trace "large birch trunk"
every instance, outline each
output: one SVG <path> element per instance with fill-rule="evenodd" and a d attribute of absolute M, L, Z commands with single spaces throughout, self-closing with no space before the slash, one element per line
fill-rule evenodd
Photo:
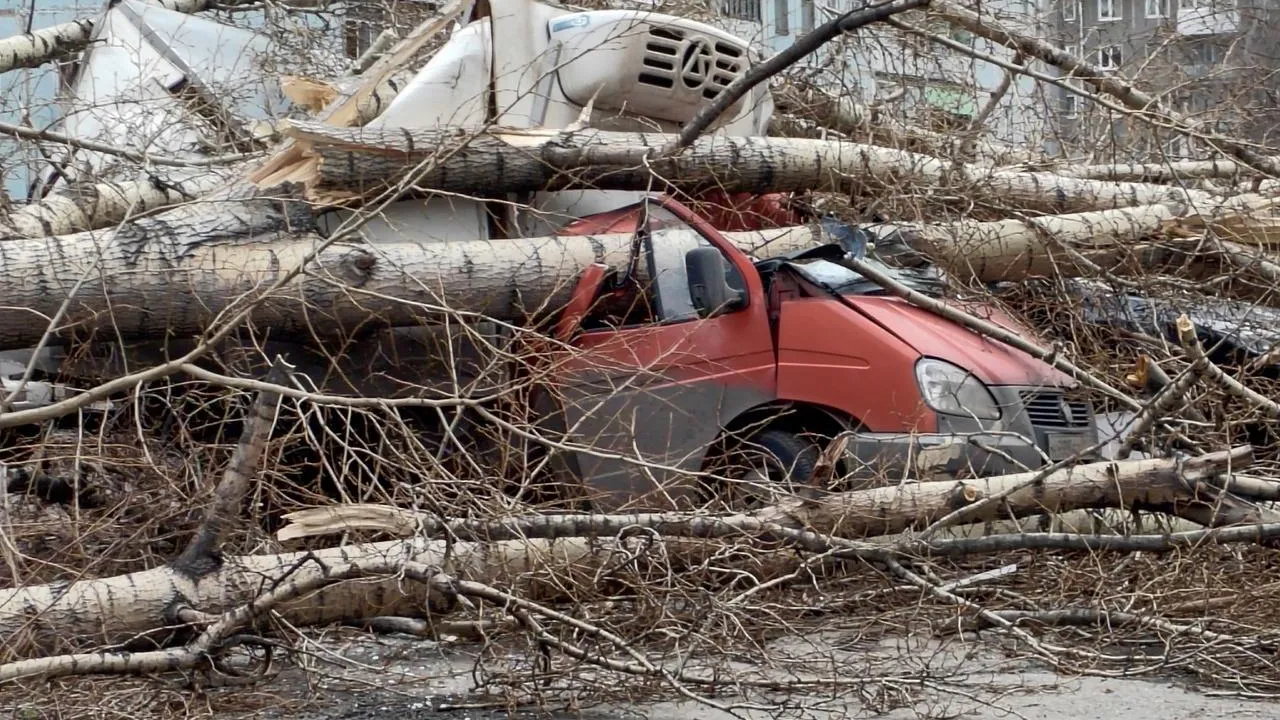
<path fill-rule="evenodd" d="M 964 481 L 928 482 L 836 494 L 819 501 L 790 501 L 750 515 L 710 517 L 672 513 L 608 516 L 532 516 L 490 524 L 456 520 L 447 527 L 452 540 L 413 539 L 277 555 L 231 557 L 196 572 L 174 564 L 124 576 L 0 591 L 0 636 L 45 648 L 61 638 L 92 638 L 103 642 L 157 631 L 195 613 L 206 615 L 225 612 L 248 602 L 277 584 L 313 584 L 353 562 L 395 567 L 409 561 L 439 566 L 450 576 L 464 580 L 511 583 L 517 591 L 545 599 L 576 587 L 588 593 L 597 571 L 612 562 L 613 540 L 625 528 L 651 528 L 668 537 L 778 537 L 779 529 L 856 537 L 883 535 L 925 526 L 963 507 L 973 511 L 967 522 L 1100 507 L 1143 508 L 1173 513 L 1207 525 L 1255 523 L 1271 519 L 1269 514 L 1246 502 L 1208 489 L 1199 482 L 1248 465 L 1253 458 L 1248 447 L 1177 462 L 1168 459 L 1097 463 L 1061 470 L 1038 479 L 1038 472 Z M 428 589 L 393 574 L 389 577 L 331 586 L 275 609 L 296 626 L 378 615 L 422 616 L 430 607 Z M 714 546 L 705 542 L 671 545 L 673 561 L 714 551 Z M 445 529 L 427 518 L 424 527 L 435 535 Z M 40 667 L 45 673 L 64 674 L 73 667 Z M 798 539 L 815 550 L 821 541 Z"/>
<path fill-rule="evenodd" d="M 1164 257 L 1173 247 L 1169 244 L 1141 245 L 1141 241 L 1167 235 L 1184 236 L 1199 234 L 1211 229 L 1224 237 L 1269 244 L 1280 240 L 1280 231 L 1271 220 L 1253 215 L 1269 208 L 1277 202 L 1255 196 L 1239 196 L 1221 204 L 1207 207 L 1204 214 L 1189 213 L 1158 205 L 987 222 L 923 223 L 884 224 L 869 229 L 882 236 L 897 230 L 911 247 L 954 273 L 973 276 L 985 282 L 1014 281 L 1035 277 L 1071 277 L 1091 272 L 1090 263 L 1121 273 L 1149 270 L 1155 256 Z M 1138 257 L 1147 257 L 1134 267 L 1120 262 Z"/>
<path fill-rule="evenodd" d="M 93 31 L 94 20 L 86 18 L 59 24 L 25 34 L 13 36 L 0 40 L 0 72 L 6 72 L 17 68 L 34 67 L 81 51 L 86 47 Z"/>
<path fill-rule="evenodd" d="M 712 136 L 701 138 L 680 154 L 660 158 L 658 152 L 672 140 L 669 135 L 597 131 L 509 130 L 480 135 L 458 130 L 339 128 L 297 120 L 282 130 L 313 162 L 295 168 L 286 176 L 271 176 L 271 182 L 300 181 L 310 185 L 315 200 L 335 202 L 383 189 L 428 158 L 439 158 L 423 171 L 418 186 L 461 194 L 533 191 L 582 187 L 616 190 L 646 190 L 657 177 L 689 192 L 713 188 L 734 192 L 846 191 L 867 185 L 906 192 L 913 188 L 960 192 L 1020 209 L 1059 213 L 1157 204 L 1196 209 L 1215 207 L 1225 201 L 1207 192 L 1148 184 L 1066 178 L 1050 173 L 998 171 L 956 163 L 917 153 L 856 143 L 793 138 Z"/>
<path fill-rule="evenodd" d="M 287 336 L 329 336 L 369 324 L 409 325 L 437 319 L 450 308 L 514 321 L 536 312 L 554 312 L 565 302 L 580 271 L 596 261 L 617 267 L 627 260 L 632 242 L 630 234 L 442 242 L 384 241 L 372 245 L 338 242 L 316 253 L 326 239 L 310 233 L 310 210 L 302 204 L 260 197 L 186 205 L 123 225 L 115 231 L 12 241 L 0 244 L 0 274 L 9 279 L 0 290 L 0 348 L 26 347 L 37 341 L 67 298 L 71 297 L 60 325 L 62 332 L 108 327 L 125 339 L 190 336 L 201 332 L 233 304 L 260 301 L 249 320 Z M 768 257 L 812 246 L 816 232 L 804 226 L 758 232 L 729 233 L 730 240 L 749 252 Z M 304 262 L 308 271 L 275 295 L 261 298 L 262 290 Z"/>
<path fill-rule="evenodd" d="M 316 252 L 326 240 L 310 232 L 310 209 L 292 201 L 219 192 L 219 199 L 192 203 L 102 232 L 9 241 L 0 245 L 0 272 L 12 280 L 0 287 L 0 348 L 27 347 L 40 339 L 48 323 L 71 297 L 58 323 L 59 335 L 108 327 L 127 339 L 192 336 L 203 331 L 234 303 L 259 302 L 249 319 L 284 336 L 330 336 L 372 324 L 409 325 L 436 320 L 448 309 L 518 321 L 533 313 L 553 313 L 566 301 L 579 272 L 596 261 L 617 267 L 627 259 L 632 239 L 627 234 L 439 242 L 389 241 L 371 245 L 337 242 Z M 1088 272 L 1075 256 L 1111 267 L 1144 239 L 1170 231 L 1201 232 L 1207 225 L 1224 234 L 1234 229 L 1235 216 L 1180 217 L 1167 206 L 1152 206 L 1014 221 L 872 226 L 877 233 L 900 230 L 908 244 L 954 272 L 973 273 L 985 281 Z M 734 244 L 759 257 L 777 256 L 825 241 L 809 227 L 789 227 L 765 231 L 726 234 Z M 308 271 L 271 297 L 259 297 L 263 289 L 305 261 Z"/>
<path fill-rule="evenodd" d="M 217 174 L 210 172 L 176 184 L 164 184 L 147 180 L 83 185 L 59 189 L 36 202 L 21 207 L 0 220 L 0 241 L 17 238 L 37 238 L 52 235 L 63 235 L 107 227 L 143 213 L 195 199 L 221 185 L 225 181 Z"/>

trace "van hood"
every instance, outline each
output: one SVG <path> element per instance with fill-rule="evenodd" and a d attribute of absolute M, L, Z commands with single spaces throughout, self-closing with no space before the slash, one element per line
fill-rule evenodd
<path fill-rule="evenodd" d="M 1076 381 L 1048 364 L 1002 342 L 991 339 L 896 297 L 878 296 L 846 296 L 842 299 L 857 311 L 873 320 L 924 356 L 935 357 L 955 364 L 968 370 L 988 385 L 1012 385 L 1051 386 L 1072 388 L 1078 385 Z M 1034 333 L 1005 314 L 988 305 L 962 304 L 953 301 L 947 303 L 1002 327 L 1030 341 L 1035 342 Z"/>

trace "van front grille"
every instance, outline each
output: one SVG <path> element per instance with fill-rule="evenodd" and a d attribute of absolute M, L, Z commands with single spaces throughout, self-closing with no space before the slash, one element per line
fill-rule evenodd
<path fill-rule="evenodd" d="M 1019 394 L 1025 410 L 1032 425 L 1038 428 L 1061 429 L 1082 429 L 1090 427 L 1093 423 L 1090 403 L 1081 399 L 1067 398 L 1064 393 L 1053 391 L 1024 391 Z"/>

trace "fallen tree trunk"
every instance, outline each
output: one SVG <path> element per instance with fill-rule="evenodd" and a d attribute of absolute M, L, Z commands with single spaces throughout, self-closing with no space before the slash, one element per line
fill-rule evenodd
<path fill-rule="evenodd" d="M 0 240 L 62 235 L 107 227 L 138 214 L 192 200 L 220 186 L 224 181 L 219 175 L 209 172 L 175 185 L 151 180 L 83 185 L 59 189 L 36 202 L 21 207 L 0 220 Z"/>
<path fill-rule="evenodd" d="M 616 537 L 626 528 L 651 528 L 670 538 L 751 537 L 761 540 L 789 539 L 810 550 L 829 549 L 834 542 L 822 536 L 866 537 L 924 527 L 966 505 L 976 511 L 965 520 L 975 521 L 1099 507 L 1156 509 L 1215 526 L 1269 521 L 1271 514 L 1199 482 L 1247 466 L 1253 458 L 1249 447 L 1179 461 L 1145 460 L 1090 464 L 1046 474 L 1028 473 L 976 480 L 917 483 L 830 495 L 818 501 L 791 501 L 750 515 L 712 516 L 671 513 L 606 516 L 534 516 L 490 523 L 466 520 L 449 522 L 447 528 L 422 519 L 428 532 L 451 531 L 451 540 L 415 539 L 275 555 L 230 557 L 196 571 L 170 565 L 123 576 L 0 591 L 0 636 L 10 639 L 7 648 L 47 646 L 60 638 L 91 638 L 102 641 L 148 634 L 247 604 L 269 589 L 310 584 L 351 563 L 370 562 L 393 566 L 409 562 L 440 566 L 445 573 L 461 580 L 510 583 L 531 598 L 554 598 L 570 587 L 585 591 L 599 582 L 598 571 L 615 563 Z M 441 609 L 440 596 L 397 575 L 332 585 L 274 609 L 297 626 L 380 615 L 418 616 Z M 74 670 L 65 663 L 42 664 L 0 668 L 0 681 L 28 674 L 62 674 Z M 669 543 L 667 556 L 677 563 L 716 551 L 715 543 Z M 869 557 L 888 552 L 884 547 L 864 546 Z"/>
<path fill-rule="evenodd" d="M 257 301 L 250 320 L 284 335 L 327 336 L 370 324 L 409 325 L 440 319 L 445 312 L 462 311 L 510 320 L 561 307 L 580 272 L 595 261 L 617 266 L 627 261 L 633 239 L 629 234 L 430 243 L 401 240 L 368 244 L 336 243 L 319 253 L 299 280 L 277 295 L 258 298 L 259 291 L 304 261 L 325 239 L 312 233 L 309 206 L 288 200 L 286 193 L 265 192 L 263 197 L 195 203 L 132 222 L 108 232 L 10 241 L 0 246 L 0 273 L 11 279 L 0 290 L 0 348 L 26 348 L 41 338 L 47 324 L 71 294 L 59 332 L 108 327 L 125 339 L 190 336 L 202 332 L 226 309 Z M 733 243 L 760 256 L 778 255 L 814 245 L 816 231 L 803 226 L 728 235 Z"/>
<path fill-rule="evenodd" d="M 1280 231 L 1269 218 L 1255 218 L 1253 213 L 1270 208 L 1276 201 L 1253 196 L 1239 196 L 1222 205 L 1210 207 L 1204 215 L 1180 212 L 1162 204 L 1111 210 L 985 222 L 934 223 L 887 223 L 867 228 L 883 237 L 896 231 L 914 249 L 954 273 L 970 275 L 985 282 L 1016 281 L 1030 277 L 1077 276 L 1093 271 L 1088 264 L 1099 265 L 1116 272 L 1149 269 L 1155 256 L 1164 256 L 1175 248 L 1172 243 L 1141 245 L 1143 239 L 1156 239 L 1166 235 L 1187 237 L 1211 230 L 1225 237 L 1235 237 L 1245 242 L 1270 244 L 1280 240 Z M 1121 266 L 1129 258 L 1139 258 L 1137 267 Z"/>
<path fill-rule="evenodd" d="M 203 332 L 223 311 L 249 301 L 259 303 L 249 319 L 284 336 L 329 336 L 372 324 L 409 325 L 438 320 L 447 312 L 468 312 L 512 321 L 559 308 L 566 301 L 578 273 L 594 261 L 619 266 L 631 250 L 629 234 L 424 243 L 393 237 L 367 244 L 335 243 L 314 257 L 303 276 L 272 297 L 258 297 L 258 292 L 305 260 L 324 239 L 310 231 L 312 219 L 308 206 L 288 199 L 288 192 L 265 191 L 250 200 L 231 192 L 133 221 L 110 231 L 3 242 L 0 269 L 11 281 L 0 287 L 0 348 L 27 347 L 40 339 L 50 318 L 64 310 L 57 327 L 60 336 L 108 327 L 125 339 L 192 336 Z M 1232 228 L 1233 217 L 1179 218 L 1166 206 L 1154 206 L 1013 221 L 868 226 L 876 234 L 900 231 L 909 245 L 956 273 L 973 273 L 984 281 L 1089 272 L 1088 262 L 1106 264 L 1133 253 L 1141 240 L 1168 232 L 1200 232 L 1208 222 L 1220 233 Z M 797 226 L 764 231 L 726 234 L 733 243 L 759 257 L 777 256 L 826 241 L 818 230 Z"/>
<path fill-rule="evenodd" d="M 1064 178 L 1051 173 L 997 171 L 960 164 L 917 153 L 855 143 L 774 137 L 703 137 L 678 155 L 658 156 L 672 136 L 660 134 L 598 131 L 511 130 L 480 134 L 457 130 L 341 128 L 297 120 L 281 129 L 312 162 L 296 165 L 288 175 L 272 175 L 273 182 L 303 182 L 318 202 L 337 203 L 384 189 L 428 158 L 441 158 L 416 181 L 420 187 L 461 194 L 535 191 L 574 188 L 646 191 L 656 180 L 692 192 L 715 188 L 729 192 L 848 191 L 866 185 L 903 192 L 943 189 L 972 194 L 986 202 L 1055 213 L 1161 204 L 1182 209 L 1209 209 L 1226 201 L 1207 192 L 1156 185 Z"/>
<path fill-rule="evenodd" d="M 1125 163 L 1056 167 L 1051 170 L 1056 174 L 1065 177 L 1147 183 L 1158 183 L 1192 179 L 1237 179 L 1258 177 L 1257 172 L 1237 162 L 1221 159 L 1210 160 L 1174 161 L 1163 163 Z"/>

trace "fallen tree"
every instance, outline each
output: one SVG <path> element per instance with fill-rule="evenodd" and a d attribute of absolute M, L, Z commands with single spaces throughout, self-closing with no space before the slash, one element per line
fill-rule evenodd
<path fill-rule="evenodd" d="M 370 243 L 334 242 L 309 261 L 302 276 L 279 293 L 265 298 L 260 291 L 304 262 L 328 239 L 311 232 L 311 209 L 283 188 L 247 198 L 227 195 L 223 200 L 195 202 L 104 232 L 4 242 L 0 272 L 12 279 L 0 293 L 0 347 L 21 349 L 40 340 L 50 319 L 57 317 L 60 333 L 105 327 L 127 339 L 192 335 L 204 331 L 223 313 L 255 303 L 250 319 L 284 335 L 331 335 L 370 324 L 413 325 L 459 311 L 512 320 L 561 308 L 580 272 L 594 262 L 622 266 L 631 253 L 631 234 L 433 242 L 397 238 Z M 748 252 L 769 257 L 813 246 L 816 230 L 799 226 L 757 232 L 729 233 L 730 239 Z"/>
<path fill-rule="evenodd" d="M 672 141 L 669 135 L 602 131 L 502 130 L 481 134 L 460 130 L 338 128 L 318 123 L 294 120 L 281 128 L 308 160 L 285 171 L 256 178 L 261 185 L 299 181 L 307 186 L 314 201 L 337 203 L 386 189 L 387 183 L 432 157 L 442 158 L 417 179 L 418 186 L 452 193 L 523 192 L 586 187 L 617 190 L 647 190 L 657 182 L 691 192 L 711 188 L 734 192 L 848 191 L 864 184 L 907 191 L 964 191 L 989 202 L 1054 213 L 1160 204 L 1191 211 L 1205 211 L 1233 202 L 1206 192 L 1151 184 L 1066 178 L 1050 173 L 1010 172 L 970 166 L 916 153 L 855 143 L 806 139 L 715 136 L 701 138 L 680 153 L 665 155 L 660 151 Z"/>
<path fill-rule="evenodd" d="M 870 227 L 878 236 L 898 232 L 909 245 L 927 258 L 958 274 L 971 275 L 985 282 L 1014 281 L 1034 277 L 1073 277 L 1095 271 L 1098 265 L 1117 273 L 1142 272 L 1168 259 L 1178 246 L 1176 242 L 1155 242 L 1162 238 L 1193 238 L 1206 232 L 1250 243 L 1273 244 L 1280 236 L 1272 220 L 1255 214 L 1273 207 L 1276 201 L 1255 196 L 1238 196 L 1225 205 L 1211 206 L 1204 215 L 1175 210 L 1164 204 L 1060 215 L 1035 216 L 987 222 L 923 223 L 886 223 Z M 1208 252 L 1203 243 L 1194 243 L 1196 252 Z"/>
<path fill-rule="evenodd" d="M 177 184 L 164 183 L 154 179 L 126 182 L 86 184 L 60 188 L 33 203 L 25 205 L 0 219 L 0 239 L 32 238 L 81 232 L 106 227 L 142 213 L 197 199 L 203 194 L 220 186 L 224 182 L 218 175 L 210 172 Z"/>
<path fill-rule="evenodd" d="M 615 539 L 625 528 L 650 528 L 667 538 L 666 557 L 694 560 L 716 550 L 715 543 L 678 541 L 682 538 L 734 538 L 794 544 L 811 551 L 839 549 L 871 558 L 886 556 L 893 548 L 853 543 L 841 538 L 870 537 L 916 528 L 928 532 L 937 522 L 961 516 L 968 522 L 1101 507 L 1147 509 L 1174 514 L 1213 527 L 1272 522 L 1272 514 L 1203 482 L 1250 465 L 1251 449 L 1244 447 L 1179 461 L 1161 459 L 1095 463 L 1057 470 L 962 481 L 925 482 L 828 495 L 818 500 L 788 501 L 748 515 L 712 516 L 675 513 L 574 516 L 539 515 L 492 523 L 462 520 L 437 525 L 417 517 L 411 527 L 422 534 L 412 540 L 372 543 L 278 555 L 229 557 L 213 562 L 195 562 L 192 558 L 130 575 L 0 591 L 0 635 L 33 648 L 70 638 L 90 638 L 107 642 L 175 631 L 273 596 L 273 610 L 297 626 L 379 615 L 428 616 L 449 608 L 451 598 L 437 586 L 423 587 L 402 576 L 363 578 L 362 566 L 385 573 L 408 564 L 438 568 L 441 573 L 461 581 L 515 583 L 516 592 L 531 599 L 554 599 L 569 586 L 581 590 L 597 584 L 601 569 L 611 566 L 628 541 Z M 0 667 L 0 680 L 67 674 L 84 670 L 85 659 L 102 658 L 101 654 L 19 662 Z M 145 661 L 145 653 L 134 653 L 105 666 L 108 672 L 159 669 Z M 331 531 L 344 525 L 340 521 L 326 526 Z"/>
<path fill-rule="evenodd" d="M 223 313 L 255 303 L 250 320 L 283 335 L 330 336 L 371 324 L 410 325 L 437 319 L 449 312 L 474 313 L 511 321 L 558 309 L 566 300 L 580 271 L 595 262 L 619 267 L 627 259 L 632 240 L 629 234 L 428 242 L 398 236 L 336 242 L 310 258 L 326 239 L 312 231 L 312 210 L 287 187 L 246 197 L 246 191 L 227 191 L 102 232 L 7 241 L 0 269 L 14 280 L 0 289 L 0 347 L 21 348 L 38 342 L 52 318 L 60 335 L 109 327 L 123 339 L 190 336 L 203 332 Z M 896 231 L 911 246 L 954 272 L 971 273 L 984 281 L 1085 273 L 1091 264 L 1116 265 L 1121 258 L 1141 256 L 1143 240 L 1169 233 L 1232 232 L 1238 221 L 1246 234 L 1256 227 L 1250 214 L 1180 217 L 1167 206 L 1154 206 L 1007 221 L 868 225 L 880 236 Z M 775 257 L 826 241 L 814 227 L 798 226 L 726 235 L 734 244 L 759 257 Z M 261 290 L 307 260 L 304 275 L 269 297 L 261 297 Z M 1267 207 L 1269 200 L 1238 200 L 1242 209 Z M 1165 245 L 1151 244 L 1150 253 L 1167 252 Z"/>

